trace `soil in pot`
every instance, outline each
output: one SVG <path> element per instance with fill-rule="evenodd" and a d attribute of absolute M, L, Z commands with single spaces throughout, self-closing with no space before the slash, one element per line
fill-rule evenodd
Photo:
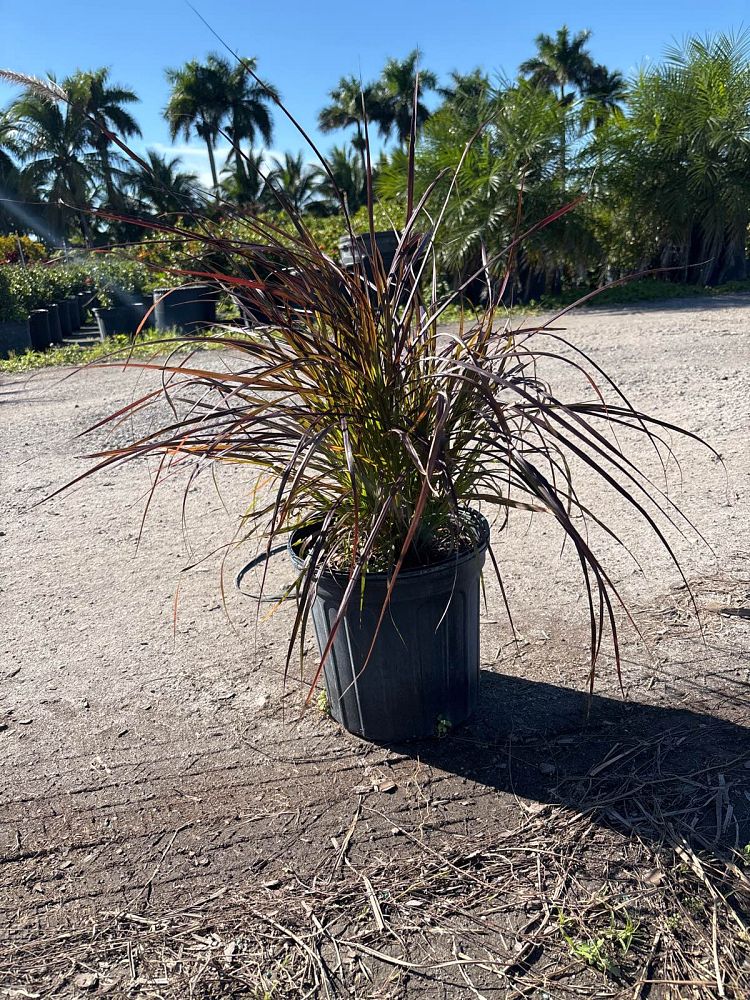
<path fill-rule="evenodd" d="M 489 540 L 488 522 L 476 514 L 479 540 L 476 547 L 424 568 L 402 570 L 394 588 L 389 607 L 378 632 L 369 663 L 365 664 L 387 589 L 389 577 L 384 573 L 367 574 L 363 594 L 357 585 L 324 664 L 323 675 L 331 715 L 349 731 L 374 742 L 389 743 L 441 735 L 464 722 L 473 714 L 478 698 L 480 664 L 479 643 L 480 578 Z M 315 634 L 321 652 L 326 647 L 346 584 L 346 575 L 329 573 L 321 577 L 312 611 Z M 293 547 L 300 541 L 292 535 L 289 552 L 298 570 L 304 563 Z"/>

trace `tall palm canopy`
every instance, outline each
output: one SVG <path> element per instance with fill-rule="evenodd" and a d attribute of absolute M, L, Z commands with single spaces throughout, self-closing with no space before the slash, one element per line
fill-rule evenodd
<path fill-rule="evenodd" d="M 241 177 L 245 171 L 245 159 L 240 145 L 244 141 L 253 142 L 258 135 L 267 143 L 272 139 L 272 120 L 269 106 L 278 95 L 272 87 L 259 85 L 250 72 L 255 69 L 256 60 L 241 60 L 234 66 L 220 56 L 211 54 L 204 64 L 194 59 L 178 69 L 168 69 L 165 74 L 172 90 L 164 114 L 169 126 L 172 139 L 182 134 L 187 140 L 194 133 L 206 143 L 214 192 L 218 193 L 219 183 L 215 152 L 219 137 L 224 134 L 230 141 L 237 174 Z"/>
<path fill-rule="evenodd" d="M 611 115 L 617 112 L 621 107 L 627 95 L 627 85 L 623 76 L 619 71 L 610 71 L 603 64 L 595 64 L 591 70 L 585 84 L 583 105 L 581 110 L 582 124 L 584 128 L 592 127 L 596 130 L 600 129 Z"/>
<path fill-rule="evenodd" d="M 63 81 L 63 89 L 76 101 L 80 101 L 83 109 L 95 124 L 90 129 L 90 142 L 99 155 L 107 202 L 111 204 L 116 201 L 116 184 L 113 176 L 112 137 L 112 132 L 125 139 L 142 134 L 135 118 L 124 106 L 140 101 L 135 92 L 123 86 L 110 84 L 110 68 L 103 67 L 97 70 L 85 72 L 79 71 Z"/>
<path fill-rule="evenodd" d="M 169 215 L 189 212 L 199 207 L 202 200 L 197 174 L 180 170 L 180 157 L 168 158 L 149 148 L 144 158 L 149 166 L 148 172 L 137 166 L 127 172 L 125 179 L 127 184 L 133 191 L 141 205 L 159 214 Z"/>
<path fill-rule="evenodd" d="M 373 116 L 377 122 L 383 135 L 388 138 L 393 132 L 401 145 L 405 145 L 409 138 L 414 110 L 415 90 L 418 90 L 416 108 L 416 129 L 420 129 L 431 114 L 421 98 L 425 91 L 434 90 L 437 86 L 437 77 L 433 72 L 420 68 L 421 52 L 416 48 L 401 60 L 391 58 L 387 61 L 377 85 L 377 101 Z"/>
<path fill-rule="evenodd" d="M 333 214 L 341 210 L 341 196 L 345 200 L 348 212 L 353 213 L 366 203 L 366 172 L 356 151 L 351 152 L 345 148 L 334 146 L 328 154 L 327 159 L 333 180 L 324 170 L 318 169 L 315 173 L 319 180 L 317 192 L 322 198 L 320 208 L 328 213 Z"/>
<path fill-rule="evenodd" d="M 12 105 L 9 114 L 12 125 L 12 142 L 19 158 L 24 165 L 23 173 L 27 181 L 44 196 L 48 203 L 48 225 L 62 236 L 66 218 L 75 210 L 85 242 L 89 243 L 90 231 L 85 209 L 88 204 L 91 188 L 99 168 L 99 157 L 91 148 L 91 132 L 84 101 L 75 99 L 68 103 L 53 103 L 29 87 Z"/>
<path fill-rule="evenodd" d="M 475 102 L 481 100 L 487 96 L 491 88 L 488 76 L 481 68 L 477 67 L 469 73 L 461 73 L 457 71 L 451 71 L 449 75 L 450 81 L 448 85 L 437 88 L 440 95 L 445 101 L 453 103 Z"/>
<path fill-rule="evenodd" d="M 556 32 L 554 37 L 544 33 L 539 34 L 535 40 L 537 51 L 535 55 L 521 65 L 520 72 L 535 85 L 555 92 L 562 104 L 570 104 L 574 99 L 576 90 L 580 91 L 584 90 L 593 70 L 593 62 L 586 47 L 591 35 L 590 30 L 580 31 L 571 37 L 569 28 L 565 25 Z"/>
<path fill-rule="evenodd" d="M 180 134 L 188 141 L 194 133 L 206 144 L 214 191 L 218 189 L 218 177 L 215 159 L 215 149 L 220 132 L 221 124 L 227 110 L 226 93 L 220 73 L 210 59 L 205 64 L 193 59 L 181 67 L 164 71 L 171 91 L 164 113 L 173 142 Z"/>
<path fill-rule="evenodd" d="M 0 233 L 15 231 L 17 227 L 16 209 L 12 202 L 22 200 L 23 188 L 23 179 L 14 157 L 19 152 L 14 147 L 13 137 L 14 133 L 14 122 L 8 110 L 0 112 L 0 199 Z"/>
<path fill-rule="evenodd" d="M 274 157 L 274 169 L 269 173 L 268 181 L 272 191 L 279 191 L 296 212 L 302 212 L 309 206 L 317 192 L 317 170 L 305 162 L 302 152 L 296 155 L 286 152 L 282 161 Z M 268 202 L 270 206 L 278 208 L 280 204 L 270 191 Z"/>
<path fill-rule="evenodd" d="M 319 112 L 319 126 L 323 132 L 327 132 L 354 127 L 357 133 L 351 143 L 363 158 L 365 143 L 363 133 L 365 115 L 375 118 L 379 117 L 379 109 L 377 105 L 377 92 L 374 84 L 363 84 L 354 75 L 341 77 L 337 86 L 329 92 L 330 102 Z"/>
<path fill-rule="evenodd" d="M 269 84 L 261 85 L 251 75 L 250 70 L 256 71 L 257 59 L 244 59 L 233 66 L 213 56 L 215 65 L 220 71 L 226 82 L 227 104 L 227 125 L 226 132 L 233 146 L 227 160 L 234 159 L 235 170 L 240 186 L 247 178 L 248 172 L 254 169 L 252 150 L 259 137 L 267 147 L 273 140 L 273 122 L 270 108 L 271 104 L 280 99 L 277 90 Z M 249 148 L 243 153 L 242 142 L 247 142 Z"/>

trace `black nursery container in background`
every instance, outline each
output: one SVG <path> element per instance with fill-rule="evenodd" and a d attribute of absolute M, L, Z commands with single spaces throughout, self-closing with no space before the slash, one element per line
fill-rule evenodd
<path fill-rule="evenodd" d="M 70 296 L 65 300 L 68 306 L 71 323 L 71 327 L 74 332 L 80 330 L 82 323 L 79 301 L 76 296 Z"/>
<path fill-rule="evenodd" d="M 368 276 L 372 274 L 370 262 L 374 256 L 373 244 L 370 235 L 355 236 L 354 241 L 349 235 L 343 236 L 339 239 L 339 256 L 343 267 L 352 268 L 358 262 L 364 262 Z M 388 272 L 395 258 L 399 240 L 399 234 L 392 230 L 374 232 L 375 247 L 382 259 L 385 272 Z"/>
<path fill-rule="evenodd" d="M 363 589 L 350 600 L 322 669 L 331 716 L 349 731 L 374 742 L 394 742 L 440 735 L 467 720 L 474 712 L 478 698 L 480 666 L 479 627 L 481 573 L 490 537 L 487 520 L 475 513 L 479 537 L 475 549 L 457 553 L 436 564 L 400 572 L 368 663 L 364 666 L 387 592 L 389 577 L 384 573 L 366 573 Z M 347 574 L 323 573 L 318 583 L 311 616 L 321 654 L 327 645 L 347 583 Z M 295 567 L 300 571 L 305 563 L 297 551 L 303 533 L 293 533 L 288 550 Z"/>
<path fill-rule="evenodd" d="M 11 353 L 18 354 L 24 353 L 32 347 L 28 319 L 23 320 L 0 322 L 0 358 L 7 358 Z"/>
<path fill-rule="evenodd" d="M 71 337 L 72 329 L 69 305 L 65 300 L 57 300 L 55 304 L 57 308 L 61 332 L 61 339 L 67 337 Z"/>
<path fill-rule="evenodd" d="M 29 320 L 29 328 L 32 347 L 35 351 L 43 351 L 48 349 L 52 343 L 52 335 L 50 327 L 50 314 L 48 309 L 35 309 L 30 313 Z"/>
<path fill-rule="evenodd" d="M 154 324 L 157 330 L 174 330 L 189 333 L 214 325 L 216 321 L 217 290 L 209 285 L 194 284 L 173 288 L 163 288 L 154 290 Z"/>
<path fill-rule="evenodd" d="M 119 334 L 134 336 L 143 320 L 147 309 L 144 303 L 137 302 L 126 305 L 120 305 L 107 308 L 97 308 L 93 310 L 101 340 Z"/>
<path fill-rule="evenodd" d="M 47 306 L 49 317 L 50 338 L 52 344 L 61 344 L 63 341 L 63 332 L 62 323 L 60 315 L 60 309 L 58 303 L 49 303 Z"/>

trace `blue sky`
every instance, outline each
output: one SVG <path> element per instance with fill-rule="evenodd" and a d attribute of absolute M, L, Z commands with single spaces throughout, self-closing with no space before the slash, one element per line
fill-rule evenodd
<path fill-rule="evenodd" d="M 739 29 L 750 20 L 747 0 L 720 0 L 712 4 L 695 0 L 631 0 L 627 3 L 585 2 L 564 5 L 546 0 L 510 3 L 494 0 L 380 0 L 290 0 L 274 3 L 263 0 L 193 0 L 194 5 L 228 44 L 244 54 L 258 56 L 259 72 L 278 87 L 290 108 L 314 134 L 317 115 L 328 91 L 344 73 L 360 73 L 366 79 L 376 76 L 388 56 L 402 56 L 417 44 L 423 51 L 425 65 L 444 76 L 452 69 L 469 70 L 476 65 L 513 75 L 519 63 L 533 52 L 533 38 L 541 31 L 552 32 L 565 21 L 572 29 L 590 28 L 593 32 L 591 50 L 596 59 L 628 74 L 647 59 L 659 59 L 669 42 L 689 34 Z M 217 41 L 184 0 L 0 0 L 0 66 L 40 75 L 52 70 L 60 78 L 75 69 L 111 65 L 114 80 L 131 86 L 142 98 L 135 110 L 144 132 L 143 145 L 166 149 L 170 142 L 161 114 L 168 93 L 162 70 L 219 48 Z M 194 138 L 188 145 L 179 140 L 175 147 L 190 168 L 205 175 L 207 163 L 201 144 Z M 274 148 L 301 148 L 299 137 L 278 115 Z M 0 103 L 12 98 L 13 89 L 0 84 Z M 325 149 L 343 135 L 320 137 Z"/>

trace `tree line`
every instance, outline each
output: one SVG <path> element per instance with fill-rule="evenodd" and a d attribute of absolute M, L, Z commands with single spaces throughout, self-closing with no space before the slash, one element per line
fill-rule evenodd
<path fill-rule="evenodd" d="M 373 169 L 376 192 L 390 203 L 404 203 L 412 116 L 416 116 L 416 175 L 419 194 L 437 177 L 442 177 L 430 199 L 437 205 L 463 155 L 463 165 L 454 186 L 442 250 L 445 281 L 463 281 L 487 255 L 498 255 L 519 232 L 530 231 L 516 257 L 518 292 L 526 299 L 572 287 L 590 287 L 626 274 L 652 269 L 678 281 L 712 284 L 745 277 L 750 180 L 750 40 L 745 33 L 692 38 L 628 80 L 593 58 L 590 32 L 561 28 L 553 35 L 539 34 L 533 53 L 511 78 L 492 77 L 482 68 L 452 73 L 442 83 L 414 50 L 402 59 L 389 59 L 373 82 L 346 75 L 331 89 L 317 121 L 321 131 L 345 136 L 327 155 L 331 175 L 311 163 L 312 154 L 290 153 L 270 158 L 279 91 L 258 77 L 256 59 L 233 62 L 214 54 L 165 71 L 169 94 L 163 112 L 172 140 L 196 138 L 206 145 L 211 181 L 207 191 L 177 157 L 147 149 L 139 163 L 127 159 L 112 139 L 112 132 L 128 143 L 142 136 L 133 109 L 139 98 L 133 89 L 113 82 L 108 68 L 76 73 L 59 82 L 70 100 L 54 105 L 30 85 L 0 114 L 0 229 L 6 232 L 35 232 L 52 241 L 104 242 L 123 237 L 129 215 L 170 216 L 198 211 L 219 218 L 227 205 L 242 211 L 275 211 L 282 202 L 305 214 L 324 216 L 340 212 L 339 191 L 353 213 L 366 201 L 366 129 L 385 142 Z M 535 225 L 571 204 L 569 213 L 540 229 Z"/>

